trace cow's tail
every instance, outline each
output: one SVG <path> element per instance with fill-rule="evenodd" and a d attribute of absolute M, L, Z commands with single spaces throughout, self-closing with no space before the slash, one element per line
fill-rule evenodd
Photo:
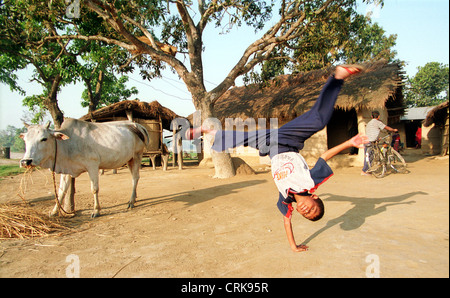
<path fill-rule="evenodd" d="M 135 123 L 132 124 L 128 126 L 131 131 L 138 136 L 145 145 L 146 146 L 148 146 L 149 142 L 149 135 L 147 129 L 143 126 L 139 124 Z"/>

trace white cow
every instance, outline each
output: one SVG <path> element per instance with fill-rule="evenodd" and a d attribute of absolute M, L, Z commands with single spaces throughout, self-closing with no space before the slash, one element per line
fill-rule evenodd
<path fill-rule="evenodd" d="M 132 175 L 133 188 L 128 208 L 133 208 L 136 198 L 136 190 L 139 178 L 139 171 L 144 149 L 149 139 L 147 130 L 139 124 L 128 121 L 120 121 L 97 123 L 86 122 L 70 118 L 65 118 L 60 130 L 49 130 L 50 121 L 46 126 L 36 125 L 26 125 L 28 132 L 21 135 L 26 144 L 26 152 L 20 163 L 22 167 L 39 166 L 43 168 L 48 168 L 56 173 L 67 174 L 75 178 L 84 172 L 88 172 L 91 182 L 91 187 L 94 197 L 94 210 L 92 217 L 100 216 L 100 207 L 98 199 L 99 183 L 99 169 L 113 169 L 127 164 Z M 67 191 L 68 182 L 62 184 L 59 197 L 60 203 Z M 58 204 L 53 208 L 52 215 L 58 213 Z"/>

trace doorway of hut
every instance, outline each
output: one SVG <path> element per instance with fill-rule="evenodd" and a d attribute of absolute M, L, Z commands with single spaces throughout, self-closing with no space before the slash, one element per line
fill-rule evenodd
<path fill-rule="evenodd" d="M 328 148 L 331 148 L 342 143 L 357 134 L 358 132 L 357 114 L 355 108 L 347 111 L 342 109 L 335 109 L 331 119 L 327 126 L 327 144 Z M 358 148 L 350 148 L 341 152 L 340 154 L 358 155 Z"/>
<path fill-rule="evenodd" d="M 418 129 L 422 127 L 422 120 L 411 120 L 406 122 L 405 121 L 404 127 L 405 127 L 406 147 L 411 148 L 412 146 L 412 148 L 416 147 L 416 133 Z"/>

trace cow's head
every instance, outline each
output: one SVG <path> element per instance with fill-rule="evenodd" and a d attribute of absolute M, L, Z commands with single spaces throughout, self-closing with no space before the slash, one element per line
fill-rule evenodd
<path fill-rule="evenodd" d="M 56 140 L 65 140 L 69 138 L 68 136 L 60 132 L 49 129 L 50 123 L 49 121 L 46 125 L 29 125 L 25 123 L 24 124 L 27 129 L 27 133 L 22 133 L 20 136 L 25 142 L 26 151 L 24 156 L 20 163 L 20 167 L 29 167 L 38 166 L 49 167 L 44 164 L 49 161 L 53 162 L 55 158 L 56 148 Z"/>

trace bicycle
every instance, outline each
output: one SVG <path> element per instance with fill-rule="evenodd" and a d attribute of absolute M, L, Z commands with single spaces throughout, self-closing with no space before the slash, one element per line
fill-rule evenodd
<path fill-rule="evenodd" d="M 392 134 L 390 133 L 384 137 L 378 139 L 374 142 L 371 143 L 367 149 L 365 157 L 369 166 L 368 173 L 370 173 L 377 178 L 381 178 L 385 176 L 388 170 L 392 170 L 397 173 L 406 173 L 408 172 L 406 163 L 403 157 L 395 150 L 391 147 Z"/>

